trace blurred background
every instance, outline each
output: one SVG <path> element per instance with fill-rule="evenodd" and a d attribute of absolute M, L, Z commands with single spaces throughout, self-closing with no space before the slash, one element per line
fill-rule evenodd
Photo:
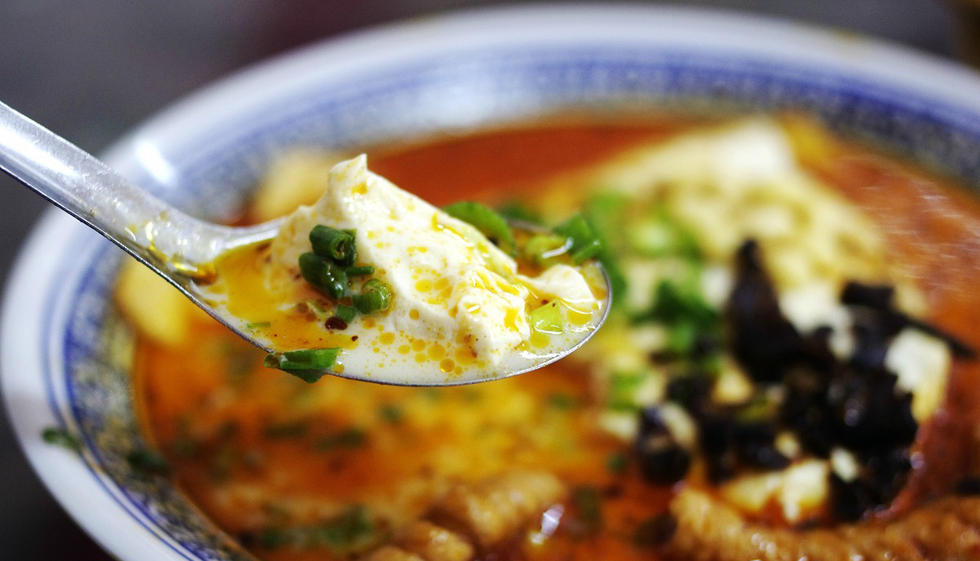
<path fill-rule="evenodd" d="M 190 91 L 247 64 L 294 47 L 362 27 L 401 19 L 424 17 L 464 7 L 487 6 L 498 2 L 449 0 L 405 0 L 348 2 L 325 0 L 169 0 L 165 2 L 127 2 L 108 0 L 1 0 L 0 7 L 0 99 L 89 151 L 98 153 L 123 132 Z M 684 4 L 740 10 L 854 31 L 883 38 L 940 56 L 980 63 L 980 0 L 823 0 L 819 3 L 796 0 L 703 0 Z M 72 559 L 78 561 L 110 558 L 79 530 L 42 487 L 18 448 L 5 415 L 0 422 L 0 546 L 6 559 Z M 0 216 L 0 270 L 5 278 L 21 242 L 47 203 L 3 175 L 0 184 L 4 199 Z"/>

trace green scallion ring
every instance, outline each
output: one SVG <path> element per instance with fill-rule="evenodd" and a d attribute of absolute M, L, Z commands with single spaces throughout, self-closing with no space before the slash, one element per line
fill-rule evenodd
<path fill-rule="evenodd" d="M 347 269 L 346 273 L 348 277 L 363 276 L 372 275 L 375 271 L 375 267 L 370 265 L 365 265 L 361 266 L 352 266 Z"/>
<path fill-rule="evenodd" d="M 391 290 L 388 284 L 378 279 L 371 279 L 363 284 L 361 294 L 352 296 L 352 301 L 355 307 L 363 314 L 369 314 L 375 312 L 387 310 L 391 302 Z"/>
<path fill-rule="evenodd" d="M 498 246 L 504 252 L 514 256 L 516 252 L 516 243 L 512 232 L 506 220 L 496 212 L 483 204 L 471 201 L 461 201 L 446 206 L 442 209 L 448 214 L 453 217 L 468 223 L 473 226 Z"/>
<path fill-rule="evenodd" d="M 334 316 L 342 320 L 346 323 L 350 323 L 356 315 L 357 309 L 351 306 L 339 305 L 334 311 Z"/>
<path fill-rule="evenodd" d="M 312 383 L 320 379 L 335 362 L 340 351 L 340 348 L 323 348 L 321 349 L 307 349 L 267 354 L 264 362 L 266 366 L 279 369 L 298 377 L 308 383 Z"/>
<path fill-rule="evenodd" d="M 322 225 L 316 225 L 310 232 L 309 237 L 314 253 L 324 258 L 346 267 L 351 265 L 356 261 L 357 255 L 354 230 L 340 230 Z"/>
<path fill-rule="evenodd" d="M 323 291 L 334 299 L 344 298 L 348 292 L 347 275 L 342 267 L 314 253 L 308 252 L 300 255 L 298 262 L 301 274 L 308 283 Z"/>

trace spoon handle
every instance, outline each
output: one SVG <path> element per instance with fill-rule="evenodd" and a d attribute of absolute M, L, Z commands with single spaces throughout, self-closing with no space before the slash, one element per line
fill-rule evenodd
<path fill-rule="evenodd" d="M 220 250 L 228 230 L 193 218 L 136 187 L 96 158 L 8 106 L 0 101 L 0 168 L 53 203 L 115 243 L 130 254 L 161 272 L 172 274 L 192 274 L 198 264 L 210 261 Z"/>

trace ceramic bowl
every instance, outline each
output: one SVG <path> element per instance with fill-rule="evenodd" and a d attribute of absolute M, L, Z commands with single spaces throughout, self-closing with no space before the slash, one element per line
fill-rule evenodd
<path fill-rule="evenodd" d="M 840 133 L 879 145 L 958 176 L 975 185 L 980 174 L 980 78 L 968 70 L 899 48 L 849 35 L 783 22 L 709 11 L 644 7 L 512 7 L 432 18 L 363 32 L 318 44 L 255 66 L 187 98 L 129 134 L 103 156 L 110 164 L 137 184 L 195 214 L 215 221 L 236 213 L 270 155 L 295 144 L 343 148 L 522 119 L 568 109 L 607 110 L 621 106 L 695 109 L 722 112 L 800 108 L 817 114 Z M 35 469 L 64 508 L 115 557 L 128 561 L 248 559 L 249 555 L 212 524 L 165 479 L 134 474 L 123 457 L 141 435 L 134 416 L 130 371 L 133 339 L 111 303 L 111 290 L 122 254 L 115 246 L 53 208 L 42 218 L 25 245 L 7 286 L 0 342 L 3 392 L 18 438 Z M 42 443 L 40 431 L 53 424 L 82 435 L 81 455 Z"/>

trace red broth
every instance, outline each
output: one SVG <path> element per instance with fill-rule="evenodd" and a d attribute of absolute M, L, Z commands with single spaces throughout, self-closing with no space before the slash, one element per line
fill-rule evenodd
<path fill-rule="evenodd" d="M 522 537 L 501 550 L 494 559 L 574 560 L 649 560 L 656 555 L 634 543 L 632 535 L 641 521 L 665 509 L 673 491 L 648 485 L 633 468 L 614 474 L 607 464 L 628 447 L 597 429 L 588 375 L 561 362 L 534 374 L 475 386 L 435 390 L 391 387 L 325 378 L 312 388 L 279 372 L 263 369 L 261 354 L 203 315 L 193 324 L 194 336 L 185 344 L 168 348 L 141 337 L 136 355 L 135 386 L 146 431 L 173 464 L 175 481 L 202 510 L 233 536 L 276 520 L 287 506 L 295 523 L 314 520 L 328 509 L 322 505 L 390 504 L 405 521 L 421 514 L 450 481 L 478 479 L 510 467 L 540 468 L 556 475 L 570 487 L 588 485 L 603 496 L 602 529 L 583 538 L 560 532 L 536 546 Z M 805 164 L 869 213 L 884 231 L 892 258 L 917 276 L 932 309 L 932 320 L 980 347 L 980 292 L 976 288 L 980 250 L 980 204 L 950 184 L 865 148 L 826 139 L 818 146 L 799 147 Z M 372 169 L 437 205 L 467 198 L 494 200 L 517 198 L 551 176 L 587 166 L 628 147 L 676 134 L 696 123 L 675 119 L 644 120 L 640 125 L 582 120 L 478 132 L 370 151 Z M 926 463 L 900 498 L 899 506 L 908 509 L 929 496 L 948 492 L 949 482 L 969 468 L 972 430 L 980 424 L 980 369 L 976 363 L 958 362 L 953 372 L 946 410 L 930 428 L 922 452 Z M 340 559 L 324 550 L 251 546 L 259 557 L 272 560 Z"/>

